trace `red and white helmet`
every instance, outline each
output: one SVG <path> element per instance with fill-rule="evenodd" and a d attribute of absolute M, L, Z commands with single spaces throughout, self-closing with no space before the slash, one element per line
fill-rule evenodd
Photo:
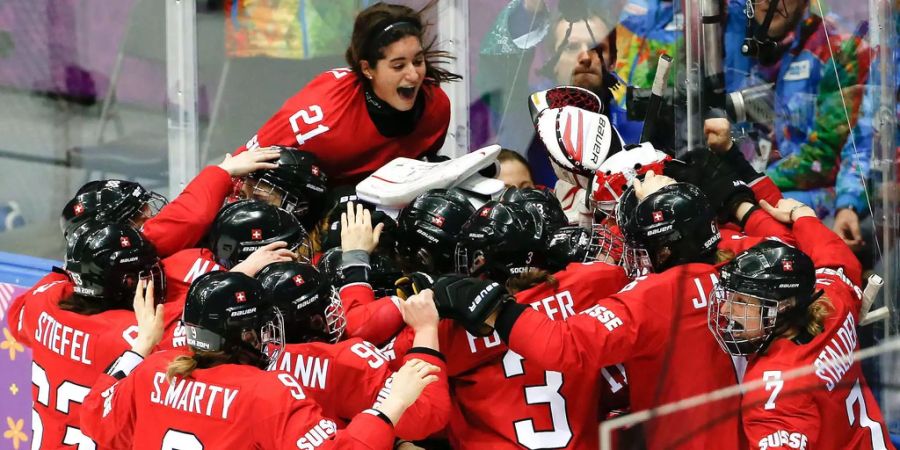
<path fill-rule="evenodd" d="M 658 174 L 662 173 L 665 161 L 672 160 L 670 156 L 663 152 L 654 148 L 648 141 L 640 145 L 612 155 L 604 161 L 596 171 L 590 181 L 586 198 L 589 208 L 604 213 L 610 217 L 614 217 L 616 205 L 630 180 L 651 170 Z"/>
<path fill-rule="evenodd" d="M 560 108 L 564 106 L 572 106 L 596 113 L 602 113 L 602 104 L 598 96 L 594 93 L 586 89 L 574 86 L 560 86 L 549 89 L 535 92 L 529 96 L 529 109 L 534 126 L 537 126 L 539 117 L 542 112 L 548 109 Z"/>
<path fill-rule="evenodd" d="M 572 106 L 544 110 L 538 118 L 537 131 L 548 152 L 554 170 L 559 178 L 581 188 L 586 188 L 594 173 L 609 156 L 622 150 L 622 139 L 605 115 Z"/>

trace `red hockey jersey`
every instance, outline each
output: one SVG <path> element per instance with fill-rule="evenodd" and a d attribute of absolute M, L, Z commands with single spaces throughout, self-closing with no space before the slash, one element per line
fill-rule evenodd
<path fill-rule="evenodd" d="M 405 136 L 388 138 L 378 132 L 366 108 L 363 83 L 349 68 L 339 68 L 324 72 L 287 100 L 245 145 L 237 149 L 236 154 L 248 149 L 279 145 L 296 147 L 316 154 L 332 186 L 357 182 L 396 157 L 417 158 L 430 151 L 436 151 L 442 146 L 449 125 L 450 113 L 449 99 L 440 87 L 427 79 L 420 90 L 425 97 L 425 109 L 413 132 Z"/>
<path fill-rule="evenodd" d="M 601 399 L 625 392 L 625 376 L 621 368 L 571 367 L 563 371 L 547 370 L 543 366 L 508 349 L 496 334 L 487 338 L 474 337 L 452 321 L 445 320 L 440 323 L 439 334 L 441 348 L 447 356 L 454 407 L 448 434 L 455 449 L 510 449 L 533 448 L 597 449 L 599 445 L 597 430 L 599 417 L 606 414 L 600 410 Z M 581 264 L 573 263 L 554 275 L 558 282 L 557 289 L 545 284 L 515 294 L 516 302 L 531 307 L 549 320 L 564 320 L 593 305 L 597 299 L 613 294 L 629 282 L 621 267 L 600 263 Z M 405 329 L 394 343 L 394 350 L 400 355 L 411 345 L 412 333 Z"/>
<path fill-rule="evenodd" d="M 294 377 L 285 372 L 267 372 L 248 365 L 225 364 L 206 369 L 196 369 L 189 378 L 176 377 L 167 381 L 166 373 L 169 363 L 185 351 L 154 352 L 128 376 L 119 381 L 104 373 L 85 400 L 81 423 L 86 434 L 93 437 L 101 447 L 145 449 L 249 449 L 264 448 L 302 450 L 325 449 L 392 449 L 394 439 L 393 429 L 388 423 L 373 415 L 365 413 L 358 414 L 345 430 L 338 431 L 336 423 L 324 416 L 319 406 L 309 398 Z"/>
<path fill-rule="evenodd" d="M 708 294 L 717 278 L 715 267 L 705 264 L 693 263 L 673 267 L 661 273 L 641 277 L 626 286 L 618 293 L 603 299 L 581 313 L 564 320 L 553 320 L 535 311 L 508 306 L 497 319 L 496 327 L 513 351 L 547 370 L 599 372 L 602 367 L 622 363 L 627 371 L 632 411 L 639 411 L 733 385 L 737 380 L 731 358 L 720 349 L 707 327 Z M 643 425 L 648 449 L 675 448 L 738 448 L 739 421 L 738 417 L 739 399 L 711 403 L 685 412 L 658 418 Z"/>
<path fill-rule="evenodd" d="M 157 215 L 145 222 L 140 231 L 156 248 L 158 255 L 163 258 L 189 247 L 195 246 L 202 238 L 215 218 L 225 199 L 232 189 L 231 177 L 219 166 L 208 166 L 199 173 L 172 202 L 163 207 Z"/>
<path fill-rule="evenodd" d="M 138 336 L 134 312 L 126 310 L 113 310 L 93 315 L 83 315 L 60 309 L 59 302 L 73 295 L 73 285 L 64 274 L 53 272 L 44 277 L 31 289 L 15 299 L 8 312 L 9 329 L 16 339 L 33 350 L 32 375 L 32 397 L 34 404 L 32 448 L 50 449 L 84 445 L 94 449 L 94 443 L 82 434 L 79 421 L 81 405 L 90 388 L 109 365 L 123 352 L 131 347 L 131 342 Z"/>
<path fill-rule="evenodd" d="M 302 385 L 306 394 L 321 406 L 323 415 L 332 419 L 342 428 L 354 416 L 384 399 L 390 392 L 393 376 L 388 359 L 372 343 L 359 339 L 352 339 L 335 344 L 319 343 L 287 344 L 274 369 L 291 373 Z M 435 354 L 413 351 L 401 358 L 404 363 L 410 359 L 417 358 L 440 367 L 441 371 L 436 374 L 440 380 L 427 386 L 419 398 L 404 414 L 395 428 L 398 437 L 410 440 L 423 439 L 441 430 L 446 426 L 450 410 L 450 402 L 447 383 L 447 371 L 445 362 Z"/>
<path fill-rule="evenodd" d="M 853 254 L 838 236 L 814 218 L 801 218 L 794 225 L 799 249 L 811 257 L 817 269 L 817 289 L 822 289 L 834 308 L 824 323 L 824 332 L 803 345 L 788 339 L 775 339 L 764 355 L 749 359 L 745 382 L 763 381 L 764 385 L 745 393 L 742 403 L 744 429 L 751 449 L 893 449 L 878 405 L 863 376 L 860 363 L 852 361 L 852 353 L 860 349 L 856 329 L 859 320 L 861 267 Z M 791 378 L 788 372 L 804 366 L 816 366 L 815 372 Z"/>

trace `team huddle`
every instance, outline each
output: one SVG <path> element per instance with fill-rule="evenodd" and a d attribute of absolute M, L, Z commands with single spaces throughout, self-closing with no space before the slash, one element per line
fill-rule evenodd
<path fill-rule="evenodd" d="M 750 449 L 892 448 L 881 412 L 852 353 L 860 348 L 855 330 L 864 317 L 861 266 L 846 244 L 805 204 L 788 199 L 729 142 L 691 151 L 678 160 L 647 143 L 627 146 L 602 112 L 599 98 L 572 86 L 553 89 L 532 100 L 532 116 L 557 175 L 579 191 L 577 209 L 561 203 L 569 194 L 544 188 L 509 187 L 492 195 L 452 183 L 422 191 L 396 213 L 361 199 L 355 184 L 399 156 L 436 162 L 449 122 L 448 100 L 436 83 L 459 78 L 426 62 L 435 52 L 422 46 L 423 23 L 411 9 L 378 3 L 358 16 L 348 57 L 351 68 L 326 71 L 288 101 L 248 142 L 220 164 L 205 167 L 171 202 L 131 180 L 99 180 L 86 183 L 63 208 L 60 228 L 66 239 L 65 261 L 12 303 L 7 316 L 14 337 L 32 349 L 33 448 L 235 449 L 424 448 L 483 449 L 599 449 L 598 426 L 603 421 L 749 382 L 741 395 L 711 398 L 680 414 L 663 415 L 614 433 L 616 448 Z M 572 143 L 567 131 L 574 121 L 592 130 L 591 139 Z M 815 367 L 798 377 L 792 370 Z"/>

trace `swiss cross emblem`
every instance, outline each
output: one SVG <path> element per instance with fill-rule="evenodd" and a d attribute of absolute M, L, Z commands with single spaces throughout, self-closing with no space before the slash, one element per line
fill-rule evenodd
<path fill-rule="evenodd" d="M 252 241 L 253 240 L 260 240 L 263 238 L 263 234 L 261 229 L 252 229 L 251 234 Z"/>
<path fill-rule="evenodd" d="M 490 212 L 490 208 L 483 208 L 479 213 L 481 217 L 486 217 L 488 216 Z"/>
<path fill-rule="evenodd" d="M 442 227 L 444 223 L 445 219 L 441 216 L 435 216 L 431 218 L 431 222 L 436 226 L 438 227 Z"/>
<path fill-rule="evenodd" d="M 74 207 L 74 211 L 76 215 L 79 215 L 83 213 L 84 211 L 84 207 L 82 203 L 77 203 Z"/>
<path fill-rule="evenodd" d="M 304 284 L 306 282 L 305 281 L 302 276 L 302 275 L 297 274 L 299 275 L 295 275 L 292 279 L 294 282 L 296 286 L 300 286 Z"/>
<path fill-rule="evenodd" d="M 125 236 L 121 237 L 120 238 L 120 243 L 121 247 L 126 248 L 124 247 L 129 247 L 131 246 L 130 239 L 127 237 L 123 237 Z"/>
<path fill-rule="evenodd" d="M 787 261 L 782 261 L 782 266 L 784 271 L 793 271 L 793 265 L 792 261 L 789 261 L 785 260 Z"/>
<path fill-rule="evenodd" d="M 664 217 L 662 211 L 654 211 L 652 214 L 652 219 L 654 223 L 658 223 L 663 221 Z"/>
<path fill-rule="evenodd" d="M 244 291 L 240 291 L 236 293 L 235 294 L 235 298 L 238 303 L 242 303 L 246 301 L 246 295 Z"/>
<path fill-rule="evenodd" d="M 320 174 L 320 170 L 318 166 L 313 165 L 312 167 L 311 165 L 311 173 L 315 176 L 319 176 Z"/>

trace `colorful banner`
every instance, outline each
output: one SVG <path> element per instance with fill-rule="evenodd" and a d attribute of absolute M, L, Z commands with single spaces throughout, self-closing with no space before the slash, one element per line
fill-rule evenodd
<path fill-rule="evenodd" d="M 31 448 L 31 384 L 30 379 L 32 354 L 30 350 L 13 338 L 8 327 L 6 313 L 13 299 L 29 288 L 4 282 L 0 284 L 0 326 L 2 326 L 2 336 L 0 336 L 0 427 L 3 431 L 3 438 L 0 448 L 17 450 Z"/>

